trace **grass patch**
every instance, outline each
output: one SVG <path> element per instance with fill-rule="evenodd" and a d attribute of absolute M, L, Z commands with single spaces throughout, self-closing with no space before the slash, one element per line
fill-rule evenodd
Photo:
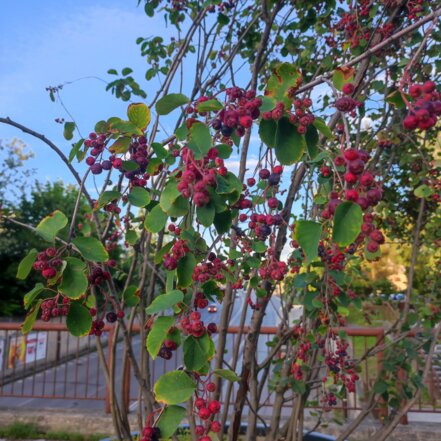
<path fill-rule="evenodd" d="M 85 435 L 78 433 L 62 431 L 44 431 L 38 428 L 37 424 L 31 423 L 26 423 L 17 421 L 0 428 L 0 438 L 15 439 L 19 440 L 26 439 L 39 439 L 44 438 L 48 440 L 67 441 L 98 441 L 106 436 L 104 435 L 95 434 Z"/>

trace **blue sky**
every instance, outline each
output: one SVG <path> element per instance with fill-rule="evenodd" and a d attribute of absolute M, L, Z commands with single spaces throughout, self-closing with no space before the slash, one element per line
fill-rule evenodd
<path fill-rule="evenodd" d="M 136 0 L 96 0 L 92 2 L 83 0 L 46 0 L 39 2 L 27 0 L 20 2 L 12 0 L 2 0 L 2 23 L 0 30 L 0 115 L 9 117 L 45 135 L 56 142 L 67 153 L 71 145 L 62 137 L 62 127 L 53 120 L 58 117 L 69 118 L 61 106 L 50 101 L 45 88 L 84 77 L 95 76 L 108 80 L 107 69 L 132 66 L 142 80 L 146 65 L 135 42 L 137 37 L 164 33 L 165 28 L 159 20 L 147 22 L 143 8 L 137 8 Z M 63 101 L 76 120 L 84 135 L 91 132 L 96 121 L 112 116 L 124 116 L 128 104 L 114 98 L 110 93 L 105 91 L 105 84 L 96 79 L 84 79 L 64 87 L 62 95 Z M 29 166 L 38 169 L 37 177 L 41 180 L 60 178 L 66 182 L 72 182 L 65 168 L 46 145 L 14 128 L 0 124 L 0 139 L 7 140 L 16 137 L 23 139 L 35 154 L 35 159 L 29 162 Z"/>

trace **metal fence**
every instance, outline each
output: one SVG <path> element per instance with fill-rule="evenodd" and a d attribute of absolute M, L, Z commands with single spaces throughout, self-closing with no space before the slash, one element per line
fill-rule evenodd
<path fill-rule="evenodd" d="M 0 323 L 0 406 L 23 406 L 32 402 L 41 407 L 39 399 L 44 400 L 44 407 L 63 406 L 63 400 L 81 400 L 77 407 L 98 408 L 104 401 L 106 411 L 110 410 L 109 396 L 103 371 L 98 356 L 95 337 L 87 337 L 78 338 L 71 336 L 64 323 L 51 323 L 37 322 L 29 335 L 22 336 L 19 323 Z M 346 415 L 348 411 L 361 409 L 368 394 L 376 380 L 383 361 L 383 354 L 380 350 L 374 357 L 368 358 L 361 363 L 360 379 L 355 393 L 350 394 L 335 407 Z M 114 363 L 118 389 L 123 391 L 127 407 L 138 399 L 138 389 L 124 352 L 124 345 L 121 340 L 116 347 Z M 384 328 L 343 328 L 349 340 L 349 357 L 358 359 L 369 349 L 377 345 L 384 337 Z M 441 413 L 441 401 L 440 376 L 434 363 L 427 389 L 411 411 Z M 171 360 L 157 359 L 151 362 L 151 385 L 164 373 L 181 365 L 182 361 L 182 353 L 179 349 Z M 256 356 L 258 362 L 264 360 L 272 349 L 266 344 L 272 340 L 277 331 L 277 327 L 263 327 L 260 332 L 259 344 Z M 241 351 L 244 339 L 239 336 L 240 331 L 238 327 L 229 327 L 227 337 L 227 361 L 231 362 L 236 344 Z M 274 395 L 268 385 L 268 378 L 258 378 L 264 383 L 259 413 L 263 417 L 272 410 Z M 114 338 L 114 325 L 106 325 L 101 339 L 105 352 L 106 361 L 110 366 L 112 354 L 108 349 Z M 133 342 L 135 353 L 141 342 L 139 336 L 139 325 L 133 328 Z M 310 407 L 320 407 L 318 394 L 310 396 Z M 441 348 L 434 357 L 441 356 Z M 233 398 L 237 389 L 236 384 L 233 389 Z M 239 355 L 238 373 L 241 368 Z M 287 413 L 291 404 L 287 401 Z M 388 412 L 383 405 L 382 412 Z M 243 333 L 247 333 L 248 329 L 244 328 Z"/>

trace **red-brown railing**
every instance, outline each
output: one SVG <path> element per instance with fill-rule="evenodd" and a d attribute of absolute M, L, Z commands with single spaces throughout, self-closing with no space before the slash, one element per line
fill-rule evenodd
<path fill-rule="evenodd" d="M 32 332 L 25 337 L 21 335 L 19 323 L 0 323 L 0 405 L 42 405 L 37 400 L 44 399 L 52 400 L 44 405 L 61 405 L 60 400 L 77 400 L 88 401 L 87 408 L 99 406 L 99 401 L 104 401 L 106 410 L 110 410 L 108 391 L 96 350 L 95 337 L 75 338 L 68 333 L 65 324 L 37 322 Z M 383 354 L 380 350 L 375 357 L 368 358 L 362 362 L 359 386 L 354 394 L 350 394 L 337 407 L 344 412 L 363 408 L 364 398 L 375 382 L 383 361 Z M 374 347 L 384 339 L 384 328 L 354 328 L 341 328 L 345 332 L 350 342 L 350 357 L 359 358 L 370 348 Z M 124 390 L 126 405 L 138 399 L 138 390 L 130 369 L 123 369 L 123 363 L 127 363 L 127 356 L 122 361 L 123 343 L 118 341 L 115 362 L 117 390 Z M 434 396 L 435 386 L 439 386 L 438 376 L 431 376 L 432 395 L 422 397 L 412 411 L 423 412 L 441 412 L 439 394 Z M 178 350 L 171 360 L 157 359 L 151 362 L 151 383 L 168 370 L 178 368 L 182 359 L 182 353 Z M 260 361 L 267 357 L 269 349 L 266 343 L 270 341 L 277 332 L 277 327 L 262 327 L 260 331 L 261 337 L 256 357 Z M 273 396 L 267 383 L 263 392 L 262 407 L 259 412 L 271 411 Z M 228 329 L 226 348 L 234 348 L 240 331 L 239 327 L 233 326 Z M 101 339 L 105 346 L 112 344 L 114 337 L 114 326 L 106 325 Z M 134 345 L 143 344 L 139 340 L 139 326 L 135 325 L 133 329 Z M 318 396 L 312 394 L 310 407 L 319 407 Z M 107 364 L 111 362 L 111 352 L 106 349 Z M 250 330 L 246 328 L 241 332 L 245 334 Z M 387 412 L 383 405 L 380 411 Z M 240 372 L 240 364 L 236 370 Z"/>

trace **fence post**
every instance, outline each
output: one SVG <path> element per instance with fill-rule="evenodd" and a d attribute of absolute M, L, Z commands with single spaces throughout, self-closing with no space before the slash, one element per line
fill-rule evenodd
<path fill-rule="evenodd" d="M 379 403 L 376 409 L 376 412 L 380 420 L 387 418 L 388 414 L 388 408 L 386 403 L 383 398 L 380 398 Z M 377 375 L 380 375 L 382 367 L 383 359 L 384 355 L 383 351 L 379 351 L 377 355 Z M 376 342 L 377 346 L 383 344 L 384 344 L 384 329 L 377 333 L 376 338 Z"/>
<path fill-rule="evenodd" d="M 114 326 L 111 326 L 109 331 L 108 338 L 108 342 L 107 349 L 108 347 L 107 362 L 107 367 L 109 370 L 109 374 L 110 372 L 110 368 L 112 361 L 112 349 L 115 329 Z M 110 414 L 111 412 L 111 400 L 109 383 L 107 383 L 106 386 L 105 408 L 105 413 Z M 108 381 L 112 381 L 111 377 Z"/>

